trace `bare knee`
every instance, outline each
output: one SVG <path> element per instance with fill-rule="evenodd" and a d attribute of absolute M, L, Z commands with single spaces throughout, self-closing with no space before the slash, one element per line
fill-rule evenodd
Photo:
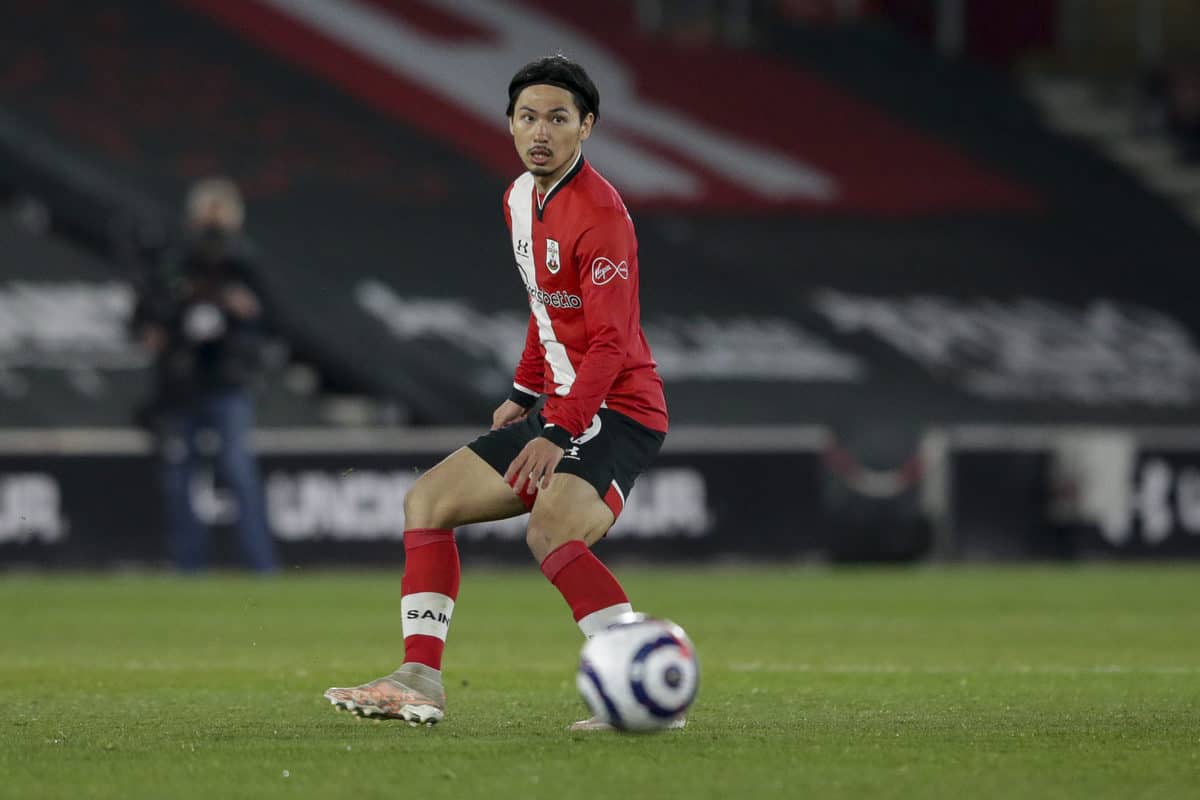
<path fill-rule="evenodd" d="M 430 528 L 435 529 L 456 527 L 458 522 L 455 518 L 455 509 L 451 498 L 447 497 L 445 492 L 440 490 L 436 482 L 428 480 L 422 475 L 405 495 L 404 504 L 405 527 L 409 529 Z"/>
<path fill-rule="evenodd" d="M 545 559 L 547 555 L 572 538 L 582 538 L 580 537 L 571 537 L 568 531 L 561 530 L 531 518 L 526 533 L 526 542 L 533 556 L 539 563 Z"/>
<path fill-rule="evenodd" d="M 541 523 L 532 517 L 526 531 L 526 542 L 532 555 L 539 563 L 560 544 L 558 536 L 552 528 Z"/>
<path fill-rule="evenodd" d="M 535 559 L 540 563 L 551 552 L 571 540 L 579 540 L 589 545 L 603 536 L 605 529 L 592 530 L 578 518 L 552 512 L 548 513 L 536 507 L 530 518 L 526 533 L 526 543 Z"/>

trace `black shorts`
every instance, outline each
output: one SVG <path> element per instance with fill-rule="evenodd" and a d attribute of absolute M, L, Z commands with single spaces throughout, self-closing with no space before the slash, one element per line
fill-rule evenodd
<path fill-rule="evenodd" d="M 573 440 L 554 472 L 576 475 L 591 484 L 618 518 L 637 477 L 644 471 L 661 449 L 666 434 L 646 427 L 618 412 L 601 408 L 588 429 Z M 521 421 L 483 435 L 471 442 L 468 447 L 502 475 L 527 443 L 540 435 L 545 421 L 540 413 L 535 413 Z M 519 496 L 530 509 L 537 495 L 523 492 Z"/>

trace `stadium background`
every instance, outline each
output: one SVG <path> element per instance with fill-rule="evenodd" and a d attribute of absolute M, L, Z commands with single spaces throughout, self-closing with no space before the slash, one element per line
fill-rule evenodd
<path fill-rule="evenodd" d="M 352 613 L 396 600 L 347 588 L 382 586 L 402 569 L 403 494 L 420 470 L 477 433 L 506 391 L 524 335 L 525 298 L 510 269 L 499 197 L 518 169 L 503 121 L 504 80 L 526 59 L 560 50 L 588 65 L 601 89 L 603 116 L 586 154 L 625 196 L 639 231 L 645 328 L 666 380 L 673 432 L 602 551 L 664 610 L 686 619 L 688 603 L 655 590 L 654 570 L 669 564 L 675 586 L 715 584 L 744 601 L 711 612 L 760 616 L 819 649 L 841 643 L 852 656 L 766 677 L 721 668 L 713 633 L 700 620 L 684 619 L 730 687 L 818 685 L 828 690 L 825 725 L 859 701 L 833 687 L 862 676 L 883 698 L 890 663 L 940 727 L 955 715 L 920 689 L 959 655 L 951 633 L 985 629 L 996 647 L 1019 650 L 999 680 L 1020 697 L 1019 675 L 1078 675 L 1110 664 L 1163 686 L 1157 735 L 1179 759 L 1146 784 L 1168 797 L 1196 778 L 1196 745 L 1177 738 L 1197 706 L 1194 573 L 1186 562 L 1200 554 L 1200 327 L 1195 303 L 1200 232 L 1200 9 L 1185 0 L 660 0 L 583 4 L 430 0 L 44 0 L 7 9 L 0 35 L 0 582 L 28 658 L 6 661 L 9 688 L 38 685 L 28 664 L 98 657 L 59 649 L 58 624 L 107 597 L 117 628 L 152 612 L 198 626 L 174 656 L 206 664 L 193 602 L 258 621 L 257 611 L 221 603 L 227 589 L 270 607 L 330 593 Z M 148 389 L 147 357 L 128 336 L 134 265 L 172 232 L 187 184 L 212 172 L 229 174 L 247 190 L 249 224 L 278 331 L 271 370 L 259 388 L 257 437 L 271 521 L 288 574 L 278 583 L 178 583 L 156 573 L 166 565 L 151 439 L 133 421 Z M 461 531 L 464 562 L 499 605 L 522 596 L 500 563 L 529 565 L 520 520 Z M 896 619 L 930 646 L 918 656 L 857 617 L 857 596 L 885 608 L 915 588 L 893 572 L 812 576 L 802 565 L 881 562 L 939 568 Z M 236 567 L 229 493 L 208 474 L 193 486 L 196 509 L 217 528 L 223 563 Z M 61 742 L 18 692 L 13 730 Z M 103 666 L 112 676 L 155 659 L 150 641 Z M 1038 628 L 1038 609 L 1062 605 L 1099 611 Z M 134 761 L 120 782 L 79 773 L 96 796 L 129 790 Z M 389 569 L 331 588 L 323 568 Z M 1086 720 L 1090 711 L 1048 691 L 1042 722 L 1064 707 Z M 827 796 L 888 786 L 881 783 L 811 783 Z M 774 645 L 762 630 L 743 647 L 770 665 Z M 817 631 L 797 619 L 823 596 L 830 604 Z M 994 652 L 980 642 L 961 668 L 987 670 Z M 167 658 L 184 696 L 203 679 Z M 961 628 L 926 630 L 962 601 Z M 1051 633 L 1082 640 L 1080 651 L 1046 649 Z M 1103 650 L 1107 625 L 1126 634 L 1127 650 Z M 1040 773 L 1030 766 L 1013 785 L 1038 794 Z M 991 563 L 1038 562 L 1032 572 L 987 571 Z M 146 583 L 110 585 L 103 576 L 134 572 Z M 1102 570 L 1094 580 L 1046 564 Z M 39 750 L 21 770 L 52 764 Z M 1017 615 L 997 628 L 996 607 Z M 1162 606 L 1138 605 L 1158 588 Z"/>
<path fill-rule="evenodd" d="M 146 356 L 126 333 L 134 264 L 173 230 L 187 183 L 211 172 L 229 172 L 249 193 L 249 224 L 280 333 L 274 369 L 258 393 L 271 516 L 288 558 L 298 563 L 396 561 L 404 490 L 413 472 L 472 435 L 503 394 L 522 343 L 522 294 L 507 269 L 497 199 L 515 171 L 494 80 L 525 54 L 561 49 L 593 63 L 608 112 L 589 157 L 621 187 L 639 224 L 646 328 L 667 383 L 674 428 L 663 462 L 641 485 L 612 551 L 688 558 L 767 553 L 807 558 L 940 559 L 1178 555 L 1200 552 L 1197 434 L 1200 362 L 1195 340 L 1196 170 L 1143 87 L 1159 63 L 1186 79 L 1195 10 L 1185 3 L 1028 3 L 1011 16 L 994 3 L 621 3 L 589 11 L 534 4 L 111 2 L 85 5 L 46 0 L 4 25 L 0 103 L 4 336 L 0 344 L 0 560 L 51 565 L 153 562 L 161 557 L 148 440 L 131 423 L 147 389 Z M 498 557 L 526 557 L 511 526 L 475 532 L 468 546 Z M 236 515 L 212 481 L 195 489 L 212 522 Z M 757 473 L 753 488 L 731 477 Z"/>

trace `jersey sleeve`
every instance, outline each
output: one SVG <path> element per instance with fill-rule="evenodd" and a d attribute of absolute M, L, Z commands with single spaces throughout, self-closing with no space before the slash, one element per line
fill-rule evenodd
<path fill-rule="evenodd" d="M 532 407 L 541 394 L 541 388 L 544 383 L 544 358 L 536 321 L 530 313 L 525 346 L 514 376 L 513 387 L 509 399 L 526 408 Z"/>
<path fill-rule="evenodd" d="M 579 273 L 587 340 L 587 348 L 569 393 L 546 417 L 548 423 L 565 430 L 574 438 L 587 429 L 621 371 L 638 330 L 638 306 L 637 245 L 632 223 L 623 209 L 613 209 L 582 234 L 576 245 L 576 263 Z M 548 437 L 554 440 L 563 437 L 559 434 Z"/>

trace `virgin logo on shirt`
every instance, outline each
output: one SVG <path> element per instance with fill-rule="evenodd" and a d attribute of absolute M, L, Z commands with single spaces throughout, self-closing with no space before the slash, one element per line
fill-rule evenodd
<path fill-rule="evenodd" d="M 626 261 L 616 264 L 606 257 L 598 257 L 592 263 L 592 278 L 594 285 L 600 286 L 608 283 L 618 276 L 627 280 L 630 275 Z"/>

